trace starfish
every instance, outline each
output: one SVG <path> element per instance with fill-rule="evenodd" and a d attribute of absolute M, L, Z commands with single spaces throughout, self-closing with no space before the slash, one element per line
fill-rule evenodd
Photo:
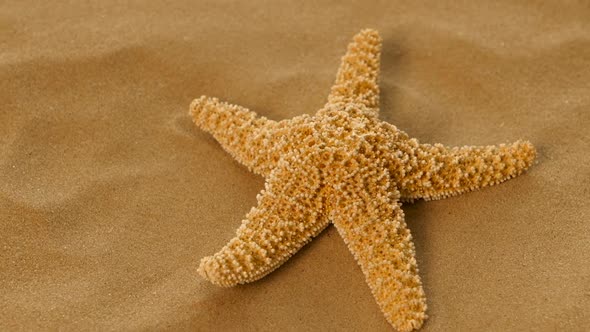
<path fill-rule="evenodd" d="M 414 245 L 401 208 L 401 202 L 419 199 L 430 200 L 440 199 L 496 184 L 519 175 L 533 163 L 536 153 L 531 142 L 519 141 L 507 145 L 450 147 L 421 143 L 393 125 L 379 120 L 379 92 L 378 81 L 381 46 L 381 38 L 375 30 L 365 29 L 356 35 L 348 47 L 325 106 L 313 115 L 302 115 L 289 120 L 272 121 L 245 108 L 203 96 L 191 102 L 190 111 L 196 125 L 208 132 L 236 159 L 252 171 L 265 177 L 265 187 L 257 197 L 258 205 L 249 211 L 233 238 L 217 254 L 201 259 L 198 271 L 201 276 L 216 285 L 228 287 L 255 281 L 276 269 L 330 224 L 334 225 L 358 263 L 377 303 L 390 324 L 401 332 L 420 328 L 426 318 L 426 298 L 418 272 Z"/>

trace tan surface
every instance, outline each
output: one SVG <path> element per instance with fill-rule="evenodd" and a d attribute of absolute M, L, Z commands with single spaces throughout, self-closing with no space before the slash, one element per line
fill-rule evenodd
<path fill-rule="evenodd" d="M 521 138 L 531 140 L 539 150 L 538 164 L 523 176 L 496 187 L 440 201 L 405 204 L 406 218 L 415 238 L 418 261 L 428 299 L 430 317 L 422 331 L 469 330 L 578 330 L 590 328 L 590 137 L 590 7 L 586 5 L 500 2 L 473 5 L 471 1 L 421 5 L 388 2 L 348 6 L 329 2 L 301 5 L 290 3 L 152 3 L 40 6 L 17 1 L 3 4 L 0 13 L 0 291 L 0 329 L 137 329 L 146 328 L 214 330 L 390 330 L 389 326 L 374 301 L 353 258 L 333 228 L 327 230 L 282 267 L 257 283 L 230 289 L 217 288 L 196 277 L 197 260 L 218 250 L 233 234 L 264 182 L 234 161 L 208 136 L 195 128 L 187 112 L 191 98 L 206 94 L 245 106 L 275 120 L 315 111 L 323 105 L 349 38 L 364 26 L 379 29 L 384 39 L 381 85 L 382 117 L 423 141 L 454 145 L 503 143 Z"/>

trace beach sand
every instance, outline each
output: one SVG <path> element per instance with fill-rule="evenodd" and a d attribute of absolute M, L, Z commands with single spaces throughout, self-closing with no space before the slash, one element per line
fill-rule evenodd
<path fill-rule="evenodd" d="M 384 40 L 381 70 L 381 117 L 422 141 L 456 145 L 485 145 L 525 139 L 532 141 L 539 151 L 537 162 L 525 175 L 494 187 L 440 201 L 404 204 L 406 219 L 414 237 L 420 271 L 428 298 L 428 320 L 421 331 L 577 331 L 590 329 L 590 19 L 590 6 L 573 2 L 455 1 L 426 2 L 364 1 L 353 5 L 330 1 L 297 2 L 149 1 L 43 4 L 32 1 L 3 2 L 0 19 L 0 330 L 91 330 L 310 331 L 314 330 L 391 331 L 364 281 L 363 274 L 334 228 L 330 227 L 274 273 L 255 283 L 230 289 L 214 287 L 196 274 L 199 259 L 217 251 L 231 238 L 265 181 L 236 162 L 212 138 L 194 126 L 187 112 L 191 100 L 202 95 L 215 96 L 276 120 L 312 113 L 323 106 L 349 39 L 363 27 L 378 28 Z"/>

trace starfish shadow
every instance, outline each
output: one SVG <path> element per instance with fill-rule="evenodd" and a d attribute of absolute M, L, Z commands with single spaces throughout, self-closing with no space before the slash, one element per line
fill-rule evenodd
<path fill-rule="evenodd" d="M 412 73 L 406 73 L 408 66 L 404 65 L 411 56 L 404 47 L 402 43 L 395 40 L 396 37 L 385 37 L 383 41 L 382 47 L 380 91 L 380 110 L 379 118 L 386 122 L 394 124 L 411 135 L 421 140 L 430 141 L 439 141 L 449 135 L 445 131 L 445 127 L 439 125 L 444 119 L 434 119 L 430 117 L 431 112 L 422 112 L 421 109 L 436 109 L 436 106 L 427 104 L 423 99 L 420 94 L 402 81 L 403 77 L 410 75 Z"/>
<path fill-rule="evenodd" d="M 394 109 L 395 101 L 399 93 L 399 89 L 395 83 L 395 76 L 396 78 L 401 70 L 399 63 L 401 59 L 404 55 L 401 47 L 399 44 L 392 41 L 388 38 L 384 38 L 382 46 L 381 73 L 382 71 L 380 86 L 380 101 L 382 110 L 379 116 L 381 120 L 391 123 L 395 123 L 395 115 L 393 111 L 387 111 Z"/>

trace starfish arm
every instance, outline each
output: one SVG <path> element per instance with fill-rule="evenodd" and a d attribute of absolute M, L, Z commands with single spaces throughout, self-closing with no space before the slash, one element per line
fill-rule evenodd
<path fill-rule="evenodd" d="M 410 232 L 404 220 L 404 215 L 397 200 L 400 194 L 395 190 L 389 193 L 388 173 L 384 171 L 363 181 L 350 182 L 345 185 L 346 191 L 330 215 L 334 224 L 363 271 L 367 282 L 377 302 L 389 323 L 399 331 L 409 331 L 420 328 L 426 318 L 426 301 L 418 271 L 414 246 Z"/>
<path fill-rule="evenodd" d="M 265 188 L 257 197 L 258 205 L 251 209 L 236 232 L 236 236 L 227 243 L 220 251 L 213 255 L 202 259 L 198 271 L 204 278 L 219 286 L 229 287 L 254 281 L 260 279 L 277 268 L 286 261 L 296 252 L 324 229 L 329 223 L 328 218 L 322 213 L 323 209 L 320 194 L 321 189 L 319 172 L 315 168 L 307 172 L 304 167 L 296 168 L 283 162 L 279 167 L 272 171 L 266 183 Z"/>
<path fill-rule="evenodd" d="M 347 52 L 343 58 L 334 84 L 328 98 L 328 104 L 348 104 L 363 105 L 368 109 L 368 113 L 377 116 L 379 104 L 379 88 L 378 81 L 380 61 L 381 43 L 381 39 L 377 31 L 369 29 L 365 29 L 356 35 L 351 43 L 349 44 Z"/>
<path fill-rule="evenodd" d="M 411 201 L 415 199 L 436 200 L 500 183 L 519 175 L 533 164 L 536 154 L 534 146 L 529 141 L 518 141 L 511 144 L 504 144 L 489 146 L 482 146 L 446 147 L 440 144 L 419 144 L 414 138 L 405 142 L 406 147 L 402 149 L 408 151 L 408 163 L 399 174 L 405 174 L 398 182 L 399 189 L 403 200 Z"/>
<path fill-rule="evenodd" d="M 269 174 L 273 163 L 268 154 L 273 144 L 273 132 L 276 122 L 263 117 L 259 117 L 256 113 L 243 107 L 220 101 L 216 98 L 202 96 L 191 103 L 190 112 L 196 125 L 213 136 L 221 145 L 227 151 L 237 160 L 254 172 L 265 176 Z"/>

